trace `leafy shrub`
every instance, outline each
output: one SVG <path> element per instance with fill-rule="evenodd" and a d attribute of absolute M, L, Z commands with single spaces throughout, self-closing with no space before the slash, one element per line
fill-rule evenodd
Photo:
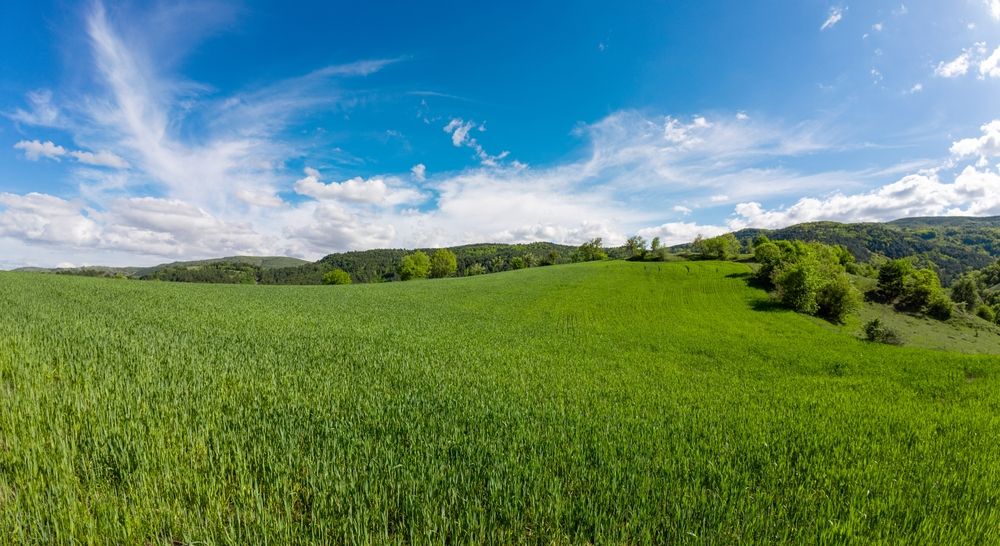
<path fill-rule="evenodd" d="M 465 270 L 465 275 L 468 276 L 482 275 L 487 273 L 486 268 L 482 264 L 478 263 L 474 263 Z"/>
<path fill-rule="evenodd" d="M 816 313 L 819 308 L 816 298 L 819 286 L 815 273 L 809 265 L 804 263 L 795 263 L 775 272 L 774 284 L 778 289 L 778 299 L 786 306 L 803 313 L 812 314 Z"/>
<path fill-rule="evenodd" d="M 323 283 L 327 285 L 348 285 L 352 283 L 351 277 L 346 271 L 339 269 L 334 269 L 323 275 Z"/>
<path fill-rule="evenodd" d="M 997 318 L 996 312 L 989 305 L 981 304 L 976 308 L 975 315 L 989 322 L 995 322 Z"/>
<path fill-rule="evenodd" d="M 949 298 L 942 293 L 937 293 L 932 296 L 925 309 L 927 315 L 938 320 L 947 320 L 951 318 L 954 312 L 954 304 Z"/>
<path fill-rule="evenodd" d="M 835 323 L 843 323 L 849 315 L 858 309 L 861 304 L 860 292 L 854 287 L 846 274 L 841 273 L 819 289 L 816 298 L 818 308 L 817 315 Z"/>
<path fill-rule="evenodd" d="M 894 345 L 901 345 L 902 341 L 899 335 L 893 330 L 884 324 L 881 320 L 877 318 L 865 324 L 864 329 L 865 337 L 868 341 Z"/>

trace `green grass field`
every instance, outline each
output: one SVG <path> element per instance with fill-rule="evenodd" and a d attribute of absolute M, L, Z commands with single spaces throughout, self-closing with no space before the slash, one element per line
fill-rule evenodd
<path fill-rule="evenodd" d="M 1000 358 L 866 344 L 851 331 L 773 307 L 764 292 L 746 286 L 746 265 L 710 262 L 657 264 L 602 262 L 525 270 L 471 278 L 341 287 L 293 287 L 194 285 L 6 273 L 0 279 L 0 543 L 190 544 L 407 543 L 826 543 L 969 544 L 1000 542 Z"/>

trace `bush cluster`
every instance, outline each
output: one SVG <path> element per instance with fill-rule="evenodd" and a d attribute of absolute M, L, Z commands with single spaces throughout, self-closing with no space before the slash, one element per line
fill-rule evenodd
<path fill-rule="evenodd" d="M 764 235 L 754 241 L 754 258 L 761 265 L 756 275 L 760 281 L 773 287 L 778 300 L 784 305 L 800 312 L 821 317 L 835 323 L 841 323 L 861 305 L 861 293 L 854 287 L 847 273 L 846 266 L 854 261 L 853 255 L 844 248 L 816 243 L 807 243 L 800 241 L 770 241 Z"/>
<path fill-rule="evenodd" d="M 939 320 L 950 319 L 954 311 L 954 304 L 945 292 L 936 273 L 931 268 L 917 269 L 910 261 L 901 259 L 886 262 L 879 268 L 877 287 L 869 291 L 865 296 L 871 301 L 892 305 L 901 311 L 923 314 Z"/>

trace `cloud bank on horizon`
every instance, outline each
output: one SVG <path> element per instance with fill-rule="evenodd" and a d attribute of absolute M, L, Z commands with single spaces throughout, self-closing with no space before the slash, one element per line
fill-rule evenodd
<path fill-rule="evenodd" d="M 16 59 L 10 46 L 12 78 L 0 86 L 0 177 L 0 268 L 61 263 L 122 265 L 239 254 L 296 256 L 314 259 L 333 251 L 382 247 L 444 246 L 464 243 L 552 241 L 573 245 L 598 236 L 615 245 L 635 233 L 674 244 L 745 227 L 779 227 L 806 221 L 874 221 L 925 215 L 1000 215 L 1000 3 L 971 0 L 946 9 L 930 4 L 810 5 L 787 0 L 782 11 L 719 1 L 713 6 L 635 6 L 616 15 L 588 5 L 575 14 L 525 11 L 535 22 L 486 9 L 443 7 L 385 16 L 374 7 L 337 8 L 336 18 L 321 16 L 326 4 L 289 8 L 221 2 L 160 3 L 140 9 L 130 4 L 90 2 L 56 26 L 44 23 L 59 6 L 42 3 L 11 14 L 28 28 L 50 28 L 49 42 Z M 559 43 L 531 32 L 534 25 L 561 29 Z M 391 38 L 364 32 L 378 23 L 397 30 Z M 691 59 L 692 43 L 718 38 Z M 465 22 L 461 31 L 445 25 L 446 15 Z M 34 30 L 8 41 L 38 39 Z M 932 32 L 932 23 L 957 30 Z M 530 36 L 511 46 L 510 36 Z"/>

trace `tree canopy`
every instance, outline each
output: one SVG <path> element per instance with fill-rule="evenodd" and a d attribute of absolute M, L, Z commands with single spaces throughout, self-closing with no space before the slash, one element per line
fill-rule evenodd
<path fill-rule="evenodd" d="M 400 278 L 405 281 L 407 280 L 427 278 L 431 270 L 431 261 L 427 254 L 422 251 L 417 251 L 413 253 L 405 256 L 401 260 L 398 270 Z"/>
<path fill-rule="evenodd" d="M 323 277 L 323 283 L 327 285 L 348 285 L 352 283 L 351 276 L 344 270 L 337 268 L 326 273 Z"/>
<path fill-rule="evenodd" d="M 457 259 L 455 254 L 449 250 L 443 248 L 435 251 L 431 258 L 430 273 L 430 278 L 442 278 L 452 276 L 457 270 Z"/>

